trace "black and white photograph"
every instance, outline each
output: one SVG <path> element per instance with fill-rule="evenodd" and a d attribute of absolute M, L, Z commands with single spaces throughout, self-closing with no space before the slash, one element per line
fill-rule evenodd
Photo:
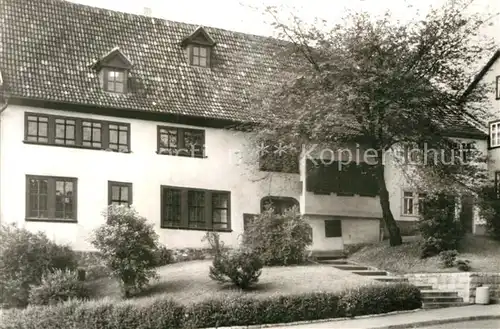
<path fill-rule="evenodd" d="M 500 329 L 500 0 L 141 0 L 0 0 L 0 329 L 410 329 Z"/>

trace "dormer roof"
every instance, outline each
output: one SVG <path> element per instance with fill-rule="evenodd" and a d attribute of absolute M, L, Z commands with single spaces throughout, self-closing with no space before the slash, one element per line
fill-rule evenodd
<path fill-rule="evenodd" d="M 181 43 L 182 46 L 184 47 L 189 44 L 194 44 L 207 46 L 211 47 L 215 46 L 215 42 L 212 38 L 205 30 L 203 27 L 199 26 L 195 31 L 188 36 L 183 39 Z"/>
<path fill-rule="evenodd" d="M 129 58 L 121 51 L 119 47 L 115 47 L 109 51 L 101 57 L 101 58 L 91 65 L 91 67 L 98 70 L 103 67 L 110 67 L 123 69 L 127 70 L 131 68 L 133 65 Z"/>

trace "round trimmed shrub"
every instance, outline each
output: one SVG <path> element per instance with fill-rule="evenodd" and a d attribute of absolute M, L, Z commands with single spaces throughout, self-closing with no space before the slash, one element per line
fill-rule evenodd
<path fill-rule="evenodd" d="M 155 268 L 157 260 L 158 241 L 158 237 L 152 224 L 148 224 L 146 218 L 142 217 L 133 209 L 125 206 L 110 205 L 103 214 L 106 218 L 106 222 L 102 226 L 95 230 L 91 243 L 99 250 L 107 266 L 111 269 L 112 275 L 118 279 L 124 296 L 128 298 L 144 289 L 148 284 L 150 280 L 156 278 L 157 274 Z"/>
<path fill-rule="evenodd" d="M 239 248 L 239 249 L 223 252 L 215 256 L 209 274 L 210 278 L 221 283 L 231 282 L 238 287 L 242 289 L 248 289 L 256 283 L 258 282 L 263 265 L 258 254 L 251 250 L 246 248 Z"/>

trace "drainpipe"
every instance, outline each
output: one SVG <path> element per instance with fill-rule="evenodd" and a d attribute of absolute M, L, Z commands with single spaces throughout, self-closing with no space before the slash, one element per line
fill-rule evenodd
<path fill-rule="evenodd" d="M 1 152 L 2 148 L 1 143 L 1 118 L 2 114 L 6 109 L 8 105 L 8 98 L 9 97 L 5 96 L 5 102 L 0 108 L 0 192 L 1 190 L 1 174 L 2 176 L 1 169 Z M 2 221 L 1 210 L 1 191 L 0 193 L 0 225 Z M 1 79 L 1 74 L 0 77 Z"/>

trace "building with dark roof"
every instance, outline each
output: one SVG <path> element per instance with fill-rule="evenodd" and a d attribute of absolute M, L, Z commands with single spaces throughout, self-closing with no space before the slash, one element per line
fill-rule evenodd
<path fill-rule="evenodd" d="M 287 43 L 276 39 L 95 8 L 59 0 L 0 0 L 0 61 L 2 109 L 0 127 L 0 217 L 2 221 L 19 223 L 30 229 L 45 231 L 52 239 L 70 243 L 77 249 L 90 249 L 86 236 L 103 221 L 100 213 L 107 204 L 133 204 L 137 211 L 155 225 L 163 243 L 171 247 L 202 247 L 201 239 L 207 230 L 218 230 L 226 243 L 235 245 L 247 222 L 271 201 L 277 210 L 296 205 L 308 217 L 313 229 L 313 250 L 326 252 L 343 249 L 344 244 L 378 241 L 381 230 L 381 213 L 377 192 L 369 178 L 357 167 L 353 169 L 358 175 L 345 182 L 338 178 L 334 186 L 313 186 L 306 179 L 304 158 L 293 172 L 259 167 L 254 148 L 250 148 L 247 133 L 228 128 L 262 119 L 250 110 L 250 90 L 257 85 L 270 88 L 283 82 L 279 71 L 287 64 L 280 60 L 287 51 Z M 394 215 L 401 225 L 410 227 L 418 217 L 419 193 L 405 190 L 401 176 L 386 167 Z M 448 120 L 450 134 L 466 142 L 477 141 L 477 148 L 486 150 L 485 135 L 461 116 L 450 113 Z M 365 190 L 345 190 L 354 186 Z"/>

